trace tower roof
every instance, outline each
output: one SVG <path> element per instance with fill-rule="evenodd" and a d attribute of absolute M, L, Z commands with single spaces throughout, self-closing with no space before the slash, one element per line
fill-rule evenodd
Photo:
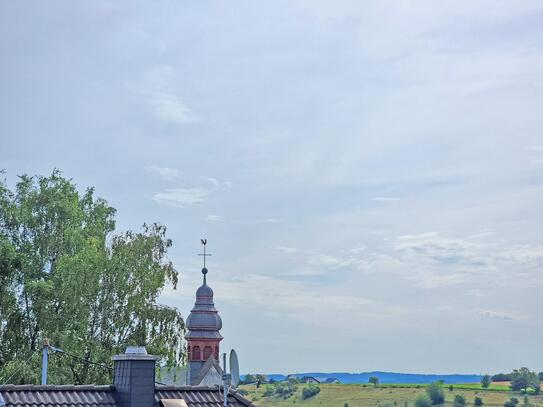
<path fill-rule="evenodd" d="M 186 327 L 188 328 L 187 339 L 223 339 L 219 332 L 222 327 L 222 321 L 214 305 L 213 298 L 213 290 L 207 285 L 206 276 L 208 271 L 205 267 L 202 269 L 203 279 L 203 284 L 196 290 L 196 299 L 195 304 L 186 321 Z"/>

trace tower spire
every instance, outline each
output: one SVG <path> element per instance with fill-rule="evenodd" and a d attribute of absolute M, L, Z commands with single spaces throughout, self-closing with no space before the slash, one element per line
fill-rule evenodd
<path fill-rule="evenodd" d="M 203 253 L 199 254 L 199 256 L 203 256 L 203 266 L 202 270 L 203 278 L 203 285 L 206 285 L 206 275 L 208 271 L 206 267 L 206 257 L 211 256 L 211 254 L 207 254 L 206 251 L 207 239 L 201 239 L 201 243 L 203 246 Z"/>
<path fill-rule="evenodd" d="M 200 239 L 203 246 L 203 253 L 198 255 L 203 257 L 203 266 L 202 270 L 203 278 L 203 285 L 198 288 L 196 292 L 196 300 L 194 306 L 186 320 L 186 327 L 188 331 L 185 337 L 187 345 L 188 366 L 187 377 L 187 382 L 191 385 L 199 385 L 207 371 L 203 371 L 204 365 L 209 361 L 218 367 L 219 355 L 219 349 L 222 338 L 220 331 L 222 327 L 222 321 L 214 304 L 213 298 L 214 294 L 212 288 L 206 284 L 206 275 L 208 271 L 206 267 L 206 257 L 211 256 L 206 249 L 207 239 Z M 221 371 L 220 366 L 217 371 Z"/>

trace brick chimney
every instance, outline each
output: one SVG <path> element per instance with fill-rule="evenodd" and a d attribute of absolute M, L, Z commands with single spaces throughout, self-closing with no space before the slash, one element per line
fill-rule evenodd
<path fill-rule="evenodd" d="M 152 355 L 148 355 L 144 346 L 136 347 L 128 346 L 124 354 L 113 356 L 114 366 L 114 378 L 113 383 L 115 387 L 116 398 L 120 407 L 153 407 L 155 391 L 155 363 L 159 358 Z"/>

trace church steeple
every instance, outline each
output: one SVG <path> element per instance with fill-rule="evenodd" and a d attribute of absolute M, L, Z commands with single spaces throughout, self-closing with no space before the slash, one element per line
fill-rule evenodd
<path fill-rule="evenodd" d="M 203 284 L 196 290 L 196 300 L 193 308 L 186 321 L 186 326 L 188 331 L 185 337 L 187 341 L 188 359 L 189 370 L 188 371 L 188 383 L 192 385 L 199 385 L 200 372 L 205 362 L 211 358 L 218 363 L 219 359 L 219 343 L 223 339 L 219 332 L 222 327 L 222 321 L 217 311 L 214 306 L 213 297 L 213 290 L 207 285 L 206 276 L 208 272 L 205 263 L 206 257 L 211 255 L 206 253 L 206 248 L 207 240 L 202 239 L 201 241 L 204 248 L 204 267 L 202 268 L 203 280 Z"/>

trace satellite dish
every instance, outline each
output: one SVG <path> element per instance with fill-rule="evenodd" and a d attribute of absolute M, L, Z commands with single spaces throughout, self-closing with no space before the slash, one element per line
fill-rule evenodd
<path fill-rule="evenodd" d="M 236 352 L 233 348 L 230 353 L 229 363 L 231 378 L 231 385 L 236 388 L 240 381 L 239 370 L 239 364 L 238 357 Z"/>

